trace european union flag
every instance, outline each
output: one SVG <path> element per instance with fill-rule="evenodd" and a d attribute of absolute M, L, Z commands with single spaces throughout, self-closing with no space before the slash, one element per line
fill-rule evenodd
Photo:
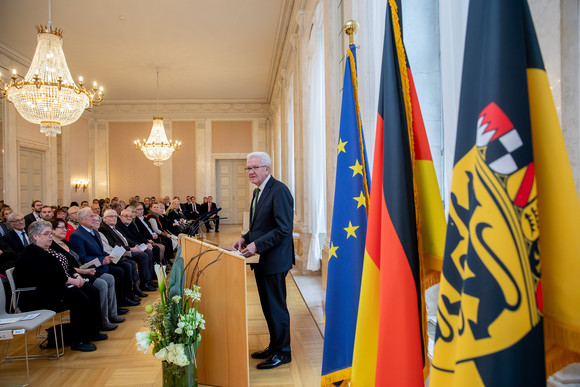
<path fill-rule="evenodd" d="M 368 203 L 370 187 L 370 177 L 358 102 L 356 67 L 356 48 L 352 44 L 347 51 L 344 80 L 337 162 L 334 204 L 331 233 L 331 241 L 326 294 L 326 320 L 321 385 L 329 385 L 350 380 L 363 263 L 366 234 Z"/>

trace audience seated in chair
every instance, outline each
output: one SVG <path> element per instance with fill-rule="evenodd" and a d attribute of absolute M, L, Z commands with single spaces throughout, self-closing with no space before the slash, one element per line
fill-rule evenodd
<path fill-rule="evenodd" d="M 125 249 L 129 253 L 127 259 L 134 262 L 138 267 L 138 276 L 133 278 L 133 290 L 138 296 L 143 297 L 142 290 L 152 291 L 156 289 L 150 285 L 154 275 L 152 260 L 152 249 L 146 249 L 142 252 L 137 242 L 126 238 L 116 227 L 118 220 L 118 216 L 115 210 L 111 209 L 105 211 L 104 216 L 104 221 L 98 229 L 107 239 L 110 246 L 119 246 Z"/>
<path fill-rule="evenodd" d="M 37 287 L 34 291 L 23 293 L 20 299 L 19 306 L 24 311 L 39 309 L 48 309 L 57 312 L 69 309 L 71 320 L 71 349 L 87 352 L 96 350 L 96 346 L 89 341 L 106 340 L 107 335 L 99 333 L 101 317 L 99 302 L 99 292 L 95 287 L 89 284 L 77 273 L 70 269 L 68 261 L 65 256 L 51 249 L 52 239 L 52 226 L 49 222 L 41 220 L 31 223 L 29 227 L 30 244 L 25 247 L 16 265 L 14 272 L 17 287 Z"/>
<path fill-rule="evenodd" d="M 131 291 L 131 272 L 127 272 L 121 267 L 111 264 L 113 258 L 104 250 L 102 242 L 97 230 L 100 224 L 100 217 L 92 211 L 91 207 L 86 207 L 79 210 L 78 219 L 80 226 L 71 234 L 70 243 L 74 250 L 79 256 L 82 263 L 86 263 L 91 261 L 96 258 L 101 264 L 96 271 L 97 277 L 103 273 L 110 273 L 115 279 L 115 287 L 118 306 L 136 306 L 140 303 Z"/>
<path fill-rule="evenodd" d="M 108 273 L 103 273 L 98 277 L 96 277 L 96 268 L 80 269 L 79 266 L 81 265 L 80 258 L 65 239 L 67 223 L 63 219 L 57 218 L 52 222 L 53 230 L 53 241 L 51 247 L 53 250 L 60 253 L 66 257 L 71 267 L 84 278 L 88 279 L 90 284 L 94 286 L 99 290 L 101 315 L 101 329 L 108 331 L 112 330 L 118 327 L 115 323 L 123 322 L 125 319 L 118 316 L 118 311 L 116 298 L 114 277 Z"/>

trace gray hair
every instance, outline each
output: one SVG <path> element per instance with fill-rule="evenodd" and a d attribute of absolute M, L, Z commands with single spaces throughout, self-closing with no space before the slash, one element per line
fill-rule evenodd
<path fill-rule="evenodd" d="M 251 158 L 259 158 L 261 161 L 261 165 L 267 166 L 270 167 L 272 162 L 270 157 L 267 153 L 263 152 L 252 152 L 247 155 L 247 161 Z"/>
<path fill-rule="evenodd" d="M 68 212 L 70 212 L 72 210 L 79 210 L 79 207 L 77 206 L 72 206 L 68 208 Z"/>
<path fill-rule="evenodd" d="M 107 217 L 110 214 L 114 214 L 116 216 L 118 215 L 116 211 L 113 209 L 108 209 L 103 213 L 103 217 Z"/>
<path fill-rule="evenodd" d="M 31 223 L 28 229 L 28 238 L 30 243 L 35 244 L 36 244 L 36 242 L 32 235 L 40 235 L 43 230 L 48 227 L 52 230 L 52 224 L 49 222 L 44 220 L 40 220 Z"/>
<path fill-rule="evenodd" d="M 80 209 L 77 215 L 77 219 L 79 223 L 85 218 L 90 216 L 94 214 L 91 208 L 92 207 L 84 207 Z"/>
<path fill-rule="evenodd" d="M 23 214 L 18 212 L 14 212 L 10 214 L 9 214 L 7 218 L 8 221 L 11 222 L 12 222 L 14 217 L 19 216 L 23 216 Z"/>

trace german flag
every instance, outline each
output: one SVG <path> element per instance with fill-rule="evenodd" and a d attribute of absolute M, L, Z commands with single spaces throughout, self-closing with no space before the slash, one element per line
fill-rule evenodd
<path fill-rule="evenodd" d="M 535 31 L 526 0 L 471 0 L 469 11 L 448 228 L 438 307 L 438 314 L 431 386 L 546 386 L 546 376 L 580 357 L 580 295 L 575 284 L 580 276 L 580 207 Z"/>
<path fill-rule="evenodd" d="M 424 288 L 437 282 L 443 252 L 445 223 L 444 214 L 430 151 L 410 69 L 403 44 L 400 23 L 400 1 L 390 0 L 387 8 L 373 169 L 366 243 L 354 352 L 351 385 L 356 386 L 423 386 L 429 369 L 424 298 Z"/>

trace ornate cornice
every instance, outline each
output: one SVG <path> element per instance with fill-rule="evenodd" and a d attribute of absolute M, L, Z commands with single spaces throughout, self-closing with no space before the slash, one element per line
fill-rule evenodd
<path fill-rule="evenodd" d="M 160 104 L 158 108 L 157 103 L 114 103 L 104 104 L 91 109 L 91 116 L 98 119 L 115 120 L 149 119 L 154 115 L 161 115 L 165 118 L 172 119 L 226 118 L 256 118 L 267 117 L 269 110 L 269 104 L 263 103 L 170 103 Z"/>

